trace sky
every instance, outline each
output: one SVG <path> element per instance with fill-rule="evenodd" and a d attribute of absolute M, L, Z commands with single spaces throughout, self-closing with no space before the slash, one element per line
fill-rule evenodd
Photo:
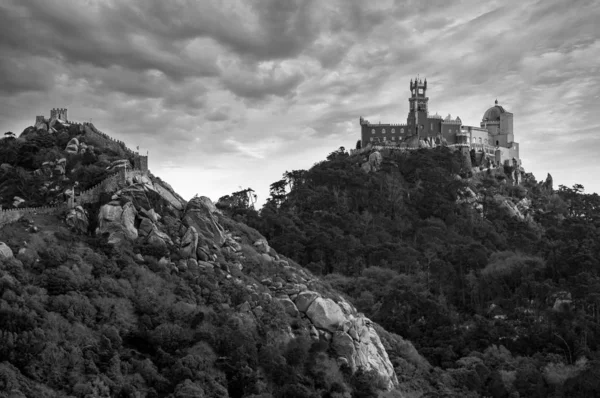
<path fill-rule="evenodd" d="M 149 151 L 149 168 L 188 200 L 196 194 L 214 199 L 248 187 L 256 191 L 260 205 L 269 195 L 269 185 L 282 178 L 284 171 L 309 168 L 340 147 L 354 148 L 360 136 L 359 117 L 382 123 L 405 123 L 408 111 L 409 81 L 416 76 L 428 79 L 429 112 L 460 117 L 465 125 L 478 126 L 485 111 L 497 101 L 514 115 L 514 129 L 525 170 L 543 181 L 549 172 L 557 185 L 583 184 L 586 193 L 600 192 L 600 25 L 600 1 L 596 0 L 509 0 L 499 1 L 459 0 L 366 0 L 124 0 L 0 0 L 0 131 L 20 133 L 40 115 L 48 117 L 51 108 L 67 108 L 70 121 L 92 121 L 97 128 L 143 153 Z"/>

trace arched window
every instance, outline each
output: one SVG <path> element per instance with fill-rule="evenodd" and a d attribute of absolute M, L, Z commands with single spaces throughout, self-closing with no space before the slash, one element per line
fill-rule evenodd
<path fill-rule="evenodd" d="M 375 134 L 375 129 L 372 129 L 371 133 L 372 131 L 372 134 Z"/>
<path fill-rule="evenodd" d="M 395 136 L 392 136 L 391 139 L 393 141 L 395 141 Z"/>
<path fill-rule="evenodd" d="M 386 132 L 386 130 L 384 129 L 382 129 L 382 134 L 385 134 Z"/>
<path fill-rule="evenodd" d="M 393 127 L 391 130 L 392 135 L 393 134 L 395 134 L 395 130 Z"/>
<path fill-rule="evenodd" d="M 370 137 L 370 141 L 372 142 L 373 141 L 373 137 Z"/>
<path fill-rule="evenodd" d="M 481 145 L 482 141 L 482 139 L 480 136 L 479 138 L 479 142 Z"/>
<path fill-rule="evenodd" d="M 499 141 L 497 139 L 496 144 L 497 147 L 499 145 Z"/>
<path fill-rule="evenodd" d="M 401 128 L 400 133 L 403 134 L 404 134 L 404 128 Z"/>

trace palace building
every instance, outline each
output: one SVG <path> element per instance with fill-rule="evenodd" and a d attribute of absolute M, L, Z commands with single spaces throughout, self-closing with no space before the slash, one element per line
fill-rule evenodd
<path fill-rule="evenodd" d="M 453 118 L 449 115 L 444 118 L 437 114 L 430 116 L 427 92 L 427 80 L 411 79 L 410 84 L 409 111 L 406 123 L 394 124 L 378 123 L 374 124 L 360 117 L 361 135 L 361 142 L 363 147 L 369 144 L 382 144 L 403 146 L 408 142 L 416 142 L 421 147 L 432 147 L 438 145 L 464 144 L 475 150 L 493 156 L 498 163 L 503 163 L 508 160 L 519 161 L 519 144 L 514 141 L 513 124 L 513 115 L 495 101 L 495 105 L 486 110 L 483 116 L 479 127 L 464 125 L 459 117 Z"/>

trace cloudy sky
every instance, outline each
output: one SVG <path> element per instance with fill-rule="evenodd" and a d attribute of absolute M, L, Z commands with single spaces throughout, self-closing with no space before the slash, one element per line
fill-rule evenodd
<path fill-rule="evenodd" d="M 97 128 L 150 154 L 150 171 L 166 180 L 187 200 L 196 193 L 216 199 L 241 188 L 255 188 L 261 203 L 268 195 L 268 186 L 288 170 L 308 168 L 341 146 L 352 149 L 359 138 L 359 116 L 374 122 L 406 122 L 410 80 L 418 74 L 428 80 L 430 112 L 461 117 L 464 124 L 478 126 L 483 113 L 496 100 L 514 115 L 515 138 L 520 144 L 524 168 L 543 180 L 551 172 L 556 185 L 582 183 L 588 192 L 600 192 L 600 7 L 599 0 L 519 0 L 511 1 L 447 0 L 197 0 L 0 0 L 0 130 L 20 133 L 39 113 L 48 116 L 51 107 L 67 107 L 71 121 L 93 121 Z"/>

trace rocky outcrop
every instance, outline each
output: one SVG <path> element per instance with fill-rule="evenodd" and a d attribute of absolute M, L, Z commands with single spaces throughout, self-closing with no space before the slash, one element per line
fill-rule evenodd
<path fill-rule="evenodd" d="M 135 226 L 135 219 L 137 212 L 135 208 L 131 202 L 127 202 L 122 208 L 117 201 L 112 201 L 101 207 L 98 216 L 98 227 L 96 233 L 99 234 L 109 233 L 108 241 L 112 244 L 118 243 L 124 239 L 133 240 L 138 237 L 138 232 Z"/>
<path fill-rule="evenodd" d="M 79 153 L 79 143 L 78 139 L 74 137 L 68 143 L 65 149 L 66 152 L 71 154 L 75 154 Z"/>
<path fill-rule="evenodd" d="M 373 151 L 369 156 L 369 162 L 371 166 L 374 171 L 378 170 L 381 165 L 383 158 L 380 152 L 378 151 Z"/>
<path fill-rule="evenodd" d="M 259 253 L 266 253 L 268 254 L 270 250 L 270 247 L 266 239 L 258 239 L 255 243 L 254 241 L 254 246 Z"/>
<path fill-rule="evenodd" d="M 471 188 L 465 187 L 457 192 L 458 196 L 456 203 L 461 204 L 466 204 L 470 206 L 478 212 L 478 213 L 483 214 L 483 209 L 482 200 L 481 196 L 476 194 Z"/>
<path fill-rule="evenodd" d="M 196 254 L 198 243 L 198 234 L 194 227 L 190 226 L 186 231 L 183 237 L 182 237 L 179 250 L 181 257 L 185 259 L 192 258 L 196 259 Z"/>
<path fill-rule="evenodd" d="M 510 217 L 516 218 L 524 221 L 525 217 L 518 208 L 511 200 L 499 195 L 494 196 L 494 200 L 498 206 L 506 211 Z"/>
<path fill-rule="evenodd" d="M 326 330 L 334 333 L 344 322 L 346 319 L 340 307 L 332 300 L 319 297 L 314 300 L 306 311 L 307 315 L 313 324 L 317 328 Z"/>
<path fill-rule="evenodd" d="M 76 208 L 70 209 L 66 216 L 66 223 L 69 227 L 73 228 L 82 233 L 87 233 L 89 225 L 89 221 L 88 216 L 85 210 L 81 206 L 77 206 Z"/>
<path fill-rule="evenodd" d="M 2 260 L 12 258 L 14 257 L 11 248 L 3 242 L 0 242 L 0 260 Z"/>
<path fill-rule="evenodd" d="M 299 311 L 306 312 L 315 299 L 319 298 L 320 296 L 319 294 L 313 291 L 305 291 L 299 293 L 295 300 L 295 303 Z"/>
<path fill-rule="evenodd" d="M 223 227 L 219 224 L 214 207 L 208 198 L 204 198 L 194 197 L 187 205 L 182 220 L 183 224 L 187 227 L 194 227 L 199 237 L 199 242 L 211 245 L 214 243 L 220 248 L 225 241 L 225 236 Z"/>

